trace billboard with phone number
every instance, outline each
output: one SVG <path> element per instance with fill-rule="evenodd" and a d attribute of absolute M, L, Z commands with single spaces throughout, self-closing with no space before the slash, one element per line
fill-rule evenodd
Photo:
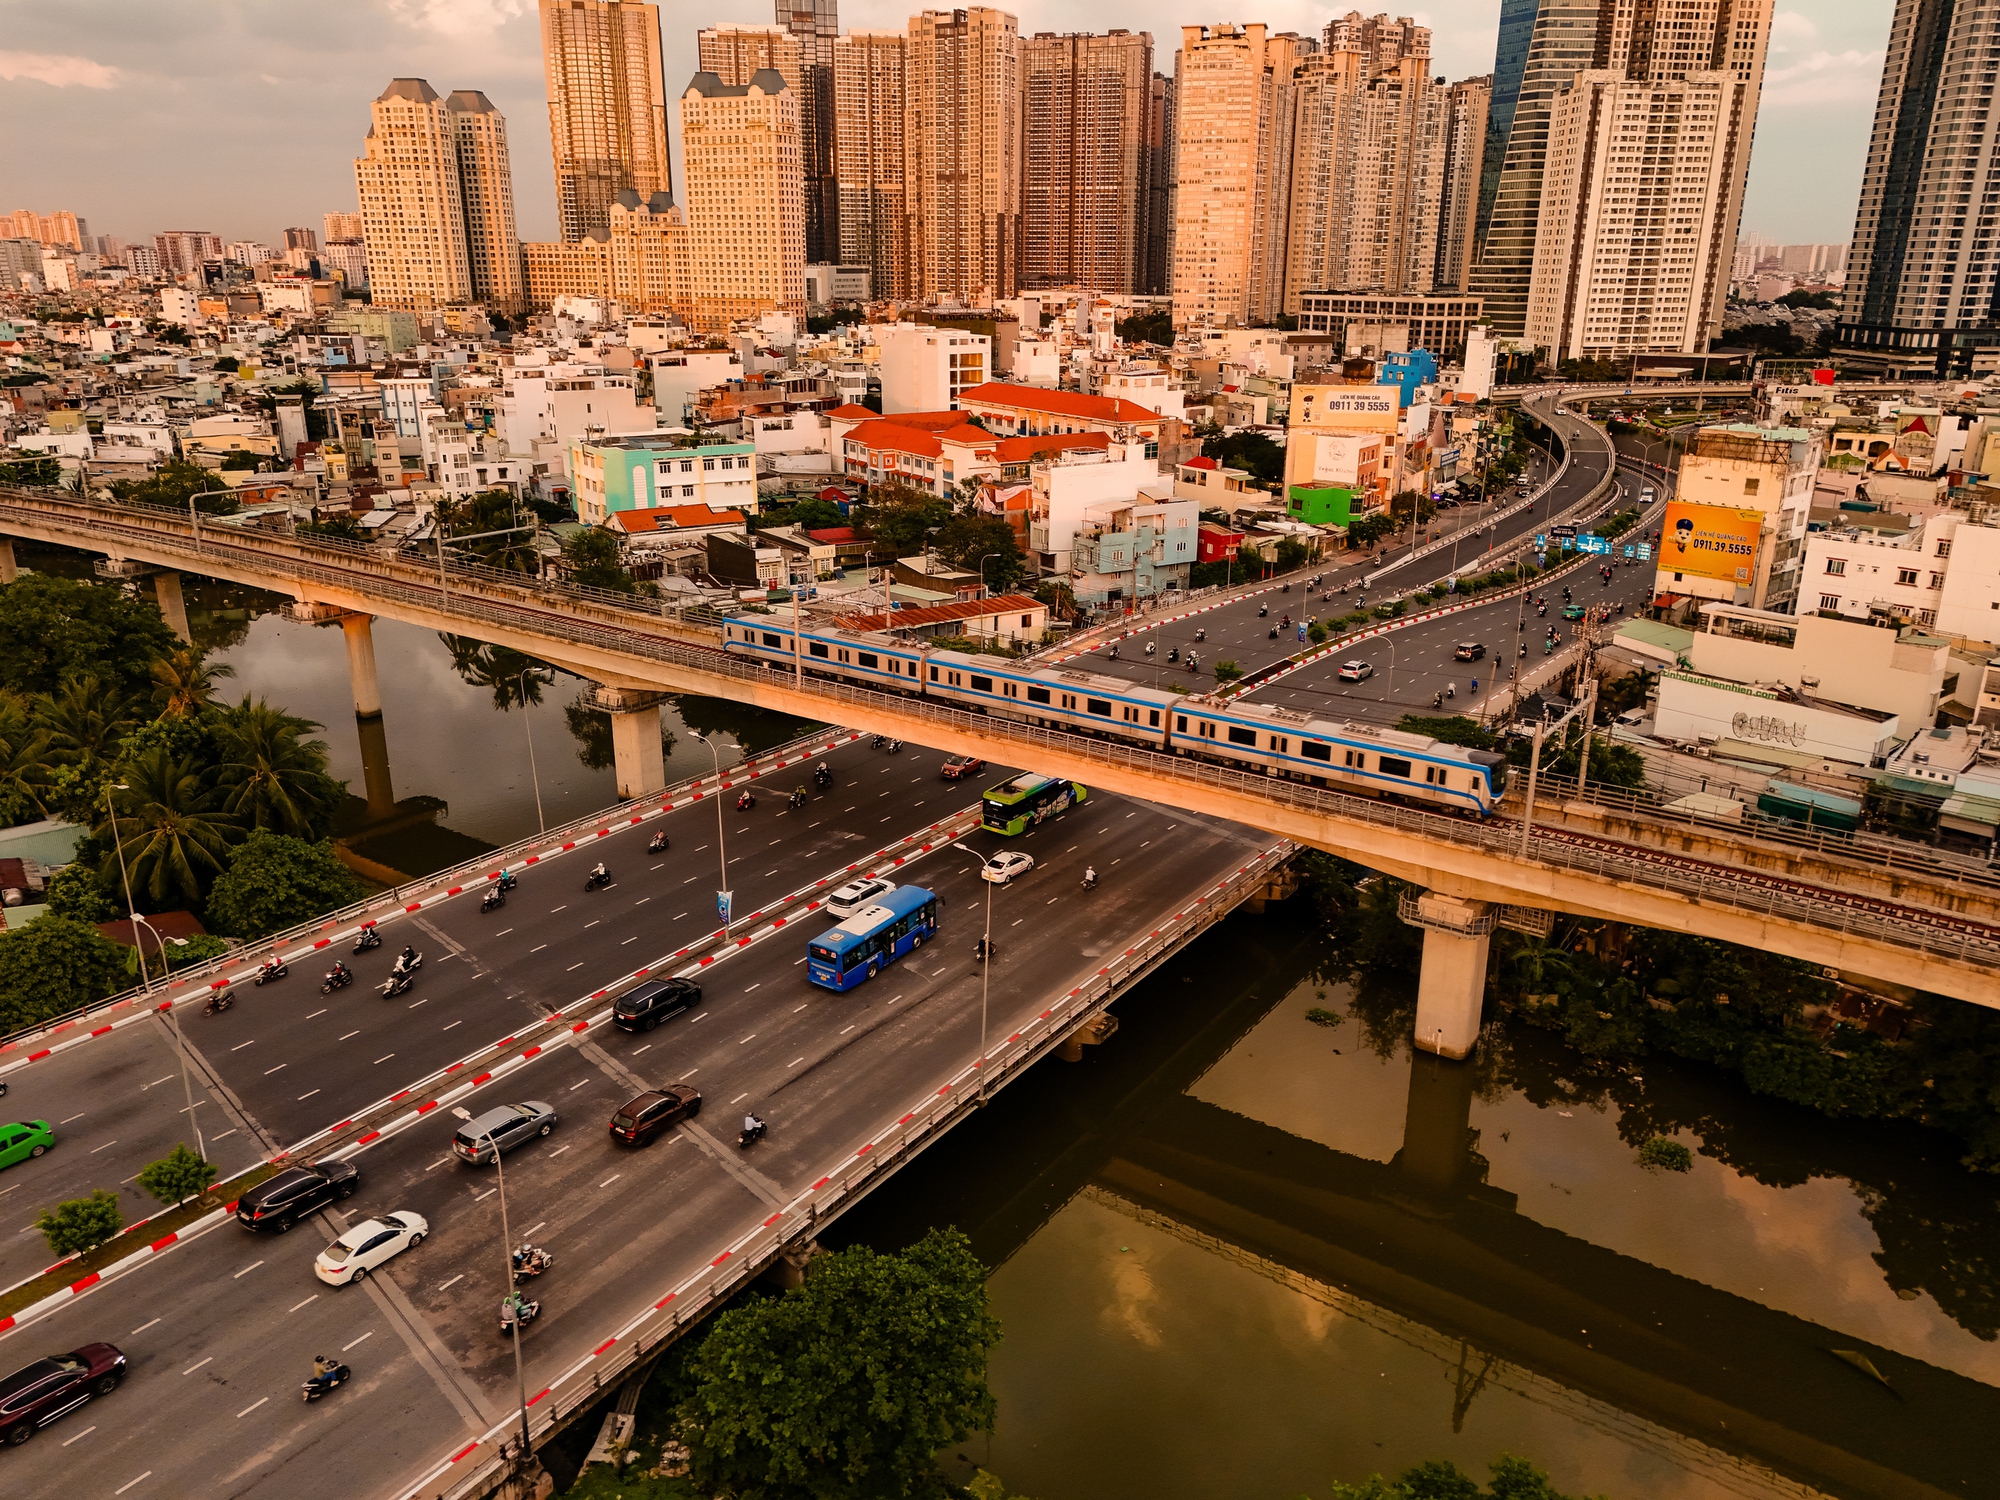
<path fill-rule="evenodd" d="M 1659 567 L 1664 571 L 1745 585 L 1752 581 L 1758 549 L 1760 530 L 1764 515 L 1759 511 L 1676 501 L 1668 503 L 1661 533 Z"/>

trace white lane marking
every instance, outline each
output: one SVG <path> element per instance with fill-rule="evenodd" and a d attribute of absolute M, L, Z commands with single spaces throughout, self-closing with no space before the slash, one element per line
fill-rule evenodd
<path fill-rule="evenodd" d="M 442 1030 L 449 1030 L 463 1023 L 462 1020 L 447 1024 Z"/>
<path fill-rule="evenodd" d="M 301 1102 L 312 1097 L 322 1091 L 317 1088 L 303 1095 L 298 1096 L 298 1102 Z"/>
<path fill-rule="evenodd" d="M 359 1337 L 355 1340 L 343 1345 L 341 1352 L 347 1352 L 366 1340 L 367 1338 L 372 1336 L 373 1330 L 370 1330 Z"/>
<path fill-rule="evenodd" d="M 113 1145 L 117 1144 L 115 1139 L 105 1143 L 99 1147 L 93 1148 L 89 1154 L 96 1154 Z"/>
<path fill-rule="evenodd" d="M 304 1019 L 312 1019 L 317 1017 L 326 1013 L 326 1008 L 321 1009 L 312 1013 Z"/>
<path fill-rule="evenodd" d="M 793 966 L 796 966 L 805 962 L 807 960 L 803 956 L 795 960 Z"/>
<path fill-rule="evenodd" d="M 761 987 L 761 981 L 746 988 L 745 993 L 753 992 L 756 988 Z"/>
<path fill-rule="evenodd" d="M 793 1014 L 796 1014 L 806 1009 L 810 1002 L 808 1002 L 794 1009 Z"/>
<path fill-rule="evenodd" d="M 485 1198 L 491 1196 L 497 1191 L 497 1187 L 493 1189 L 489 1189 L 475 1197 L 474 1203 L 483 1202 Z"/>
<path fill-rule="evenodd" d="M 748 1041 L 755 1039 L 757 1034 L 754 1033 L 740 1040 L 739 1045 L 747 1044 Z"/>
<path fill-rule="evenodd" d="M 548 1159 L 552 1159 L 556 1156 L 558 1156 L 569 1149 L 571 1144 L 567 1143 L 551 1152 L 545 1154 Z"/>
<path fill-rule="evenodd" d="M 389 1060 L 397 1054 L 387 1054 L 380 1058 L 376 1059 L 374 1065 L 378 1065 L 382 1062 Z"/>
<path fill-rule="evenodd" d="M 344 1041 L 360 1034 L 357 1029 L 346 1034 L 338 1039 Z"/>
<path fill-rule="evenodd" d="M 441 1292 L 448 1289 L 459 1281 L 464 1279 L 464 1272 L 456 1275 L 440 1285 L 437 1289 Z"/>
<path fill-rule="evenodd" d="M 638 940 L 636 936 L 622 941 L 621 946 L 629 944 Z"/>
<path fill-rule="evenodd" d="M 514 930 L 511 926 L 510 928 L 502 930 L 493 935 L 496 937 L 510 934 Z"/>
<path fill-rule="evenodd" d="M 257 1402 L 237 1413 L 239 1419 L 247 1415 L 268 1402 L 269 1396 L 262 1398 Z"/>
<path fill-rule="evenodd" d="M 730 1102 L 732 1106 L 737 1103 L 741 1102 L 749 1097 L 747 1093 L 738 1096 Z"/>
<path fill-rule="evenodd" d="M 575 1091 L 584 1087 L 588 1084 L 589 1080 L 585 1079 L 571 1086 L 570 1091 Z"/>
<path fill-rule="evenodd" d="M 584 930 L 588 930 L 592 926 L 599 925 L 602 919 L 593 919 L 592 921 L 585 924 Z"/>
<path fill-rule="evenodd" d="M 407 1008 L 414 1009 L 428 1002 L 429 996 L 416 1002 L 412 1002 Z"/>
<path fill-rule="evenodd" d="M 448 1163 L 452 1158 L 448 1156 L 432 1163 L 424 1169 L 426 1173 Z"/>
<path fill-rule="evenodd" d="M 677 1081 L 684 1081 L 688 1078 L 690 1078 L 700 1071 L 699 1067 L 681 1075 Z"/>
<path fill-rule="evenodd" d="M 856 1028 L 853 1024 L 844 1029 L 839 1034 L 844 1036 Z"/>
<path fill-rule="evenodd" d="M 647 904 L 652 898 L 648 897 L 646 898 L 642 898 L 634 903 L 635 905 Z"/>
<path fill-rule="evenodd" d="M 609 1186 L 622 1177 L 622 1173 L 618 1173 L 599 1184 L 600 1188 L 604 1188 Z"/>
<path fill-rule="evenodd" d="M 542 944 L 530 950 L 531 954 L 542 951 L 548 947 L 548 944 Z"/>
<path fill-rule="evenodd" d="M 565 972 L 573 972 L 578 968 L 582 967 L 584 965 L 580 962 L 579 964 L 570 966 Z"/>
<path fill-rule="evenodd" d="M 190 1375 L 212 1361 L 214 1356 L 209 1356 L 189 1367 L 182 1372 L 184 1376 Z"/>
<path fill-rule="evenodd" d="M 707 1017 L 709 1013 L 704 1011 L 691 1018 L 688 1024 L 693 1024 Z"/>
<path fill-rule="evenodd" d="M 263 1265 L 265 1261 L 261 1259 L 233 1274 L 232 1279 L 238 1279 Z"/>
<path fill-rule="evenodd" d="M 231 1129 L 209 1139 L 219 1140 L 223 1139 L 230 1135 L 237 1133 L 237 1128 Z"/>
<path fill-rule="evenodd" d="M 63 1447 L 68 1447 L 97 1430 L 97 1425 L 93 1424 L 69 1439 L 64 1441 Z"/>
<path fill-rule="evenodd" d="M 551 914 L 559 912 L 562 910 L 566 909 L 566 904 L 551 910 Z"/>
<path fill-rule="evenodd" d="M 142 1090 L 155 1086 L 160 1083 L 165 1082 L 175 1075 L 170 1074 L 162 1077 L 142 1086 Z"/>
<path fill-rule="evenodd" d="M 121 1495 L 152 1475 L 153 1471 L 148 1470 L 114 1491 L 114 1496 Z"/>
<path fill-rule="evenodd" d="M 128 1337 L 133 1336 L 159 1323 L 162 1319 L 157 1317 L 131 1331 Z"/>
<path fill-rule="evenodd" d="M 647 1050 L 654 1044 L 648 1043 L 636 1049 L 632 1055 L 635 1057 Z"/>
<path fill-rule="evenodd" d="M 797 1066 L 805 1060 L 803 1056 L 786 1065 L 788 1069 Z"/>
<path fill-rule="evenodd" d="M 229 1049 L 230 1051 L 242 1050 L 250 1045 L 254 1045 L 255 1039 L 252 1039 Z"/>

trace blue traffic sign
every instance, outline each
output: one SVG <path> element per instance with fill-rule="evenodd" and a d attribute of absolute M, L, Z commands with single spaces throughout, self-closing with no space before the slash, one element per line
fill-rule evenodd
<path fill-rule="evenodd" d="M 1546 551 L 1547 541 L 1547 535 L 1539 533 L 1535 537 L 1535 545 L 1538 550 Z"/>
<path fill-rule="evenodd" d="M 1653 549 L 1649 543 L 1639 543 L 1636 548 L 1636 554 L 1639 561 L 1651 561 L 1653 554 Z"/>

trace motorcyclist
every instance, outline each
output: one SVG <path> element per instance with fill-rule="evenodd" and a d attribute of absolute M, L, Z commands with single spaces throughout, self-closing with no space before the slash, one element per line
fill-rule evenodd
<path fill-rule="evenodd" d="M 600 860 L 591 873 L 593 878 L 600 882 L 609 882 L 609 872 L 605 864 Z"/>
<path fill-rule="evenodd" d="M 343 983 L 352 978 L 352 974 L 343 961 L 337 959 L 328 975 L 329 979 L 336 983 Z"/>
<path fill-rule="evenodd" d="M 518 883 L 518 878 L 513 871 L 502 871 L 499 880 L 499 889 L 503 892 L 508 892 L 515 888 Z"/>
<path fill-rule="evenodd" d="M 1093 866 L 1087 866 L 1083 879 L 1085 887 L 1093 887 L 1097 882 L 1097 873 Z"/>
<path fill-rule="evenodd" d="M 330 1382 L 338 1367 L 337 1362 L 328 1360 L 325 1356 L 316 1354 L 313 1361 L 312 1383 L 325 1384 Z"/>
<path fill-rule="evenodd" d="M 764 1122 L 753 1113 L 746 1113 L 742 1127 L 744 1135 L 754 1135 L 763 1129 Z"/>
<path fill-rule="evenodd" d="M 409 971 L 418 956 L 412 945 L 407 944 L 397 959 L 393 969 L 394 973 L 400 974 Z"/>

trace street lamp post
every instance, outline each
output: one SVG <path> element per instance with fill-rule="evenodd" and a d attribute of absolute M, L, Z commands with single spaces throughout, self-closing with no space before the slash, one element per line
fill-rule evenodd
<path fill-rule="evenodd" d="M 525 688 L 525 678 L 534 668 L 525 668 L 518 675 L 520 694 L 524 715 L 531 766 L 531 777 L 533 781 L 540 833 L 546 835 L 546 825 L 539 785 L 538 771 L 532 737 L 532 718 Z"/>
<path fill-rule="evenodd" d="M 506 1298 L 514 1297 L 512 1248 L 504 1186 L 504 1172 L 500 1152 L 489 1132 L 481 1132 L 482 1137 L 493 1152 L 502 1224 L 503 1252 L 503 1291 Z M 521 1433 L 521 1457 L 525 1461 L 531 1451 L 530 1436 L 520 1340 L 521 1319 L 517 1308 L 512 1323 L 514 1360 L 516 1371 Z M 451 1113 L 461 1120 L 470 1124 L 474 1116 L 464 1106 L 454 1106 Z"/>
<path fill-rule="evenodd" d="M 718 846 L 721 884 L 718 893 L 719 914 L 724 918 L 723 938 L 727 939 L 733 918 L 733 900 L 727 884 L 726 849 L 720 778 L 719 753 L 708 736 L 697 734 L 693 736 L 710 749 L 715 772 L 718 826 Z"/>

